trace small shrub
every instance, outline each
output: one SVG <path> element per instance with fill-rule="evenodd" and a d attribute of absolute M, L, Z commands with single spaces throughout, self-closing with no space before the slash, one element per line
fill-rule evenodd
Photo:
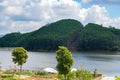
<path fill-rule="evenodd" d="M 44 71 L 37 71 L 35 75 L 48 75 L 48 73 Z"/>
<path fill-rule="evenodd" d="M 76 72 L 74 71 L 70 72 L 67 74 L 67 80 L 77 80 L 76 77 Z"/>
<path fill-rule="evenodd" d="M 93 80 L 92 72 L 91 74 L 90 71 L 84 70 L 77 70 L 76 72 L 76 76 L 78 79 L 79 80 Z"/>
<path fill-rule="evenodd" d="M 58 74 L 58 79 L 60 80 L 64 80 L 64 75 L 62 74 Z"/>
<path fill-rule="evenodd" d="M 98 76 L 97 69 L 95 69 L 93 73 L 93 76 L 96 77 Z"/>
<path fill-rule="evenodd" d="M 0 76 L 3 78 L 9 78 L 13 76 L 10 74 L 4 74 Z"/>
<path fill-rule="evenodd" d="M 32 75 L 32 73 L 30 72 L 23 71 L 21 72 L 15 72 L 16 75 Z"/>
<path fill-rule="evenodd" d="M 5 78 L 1 79 L 3 80 L 20 80 L 20 79 L 9 77 Z"/>
<path fill-rule="evenodd" d="M 93 80 L 93 76 L 91 72 L 90 74 L 90 71 L 84 70 L 76 70 L 78 71 L 73 71 L 68 73 L 67 75 L 67 79 L 65 80 Z M 60 74 L 58 76 L 59 80 L 64 80 L 64 75 Z"/>
<path fill-rule="evenodd" d="M 13 74 L 15 72 L 8 71 L 6 71 L 2 74 Z"/>

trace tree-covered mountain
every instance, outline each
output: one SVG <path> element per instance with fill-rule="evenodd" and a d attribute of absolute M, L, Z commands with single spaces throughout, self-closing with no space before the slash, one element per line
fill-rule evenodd
<path fill-rule="evenodd" d="M 5 35 L 0 35 L 0 38 L 4 36 Z"/>
<path fill-rule="evenodd" d="M 114 32 L 118 31 L 119 33 L 120 31 L 120 30 L 112 28 L 108 28 L 101 26 L 103 25 L 92 24 L 94 23 L 90 23 L 86 25 L 80 34 L 81 34 L 79 39 L 81 40 L 79 40 L 80 44 L 79 46 L 80 50 L 117 50 L 119 46 L 118 44 L 120 44 L 120 38 L 118 38 L 118 36 L 119 35 L 120 37 L 120 34 L 118 34 L 117 36 L 117 33 L 114 34 Z M 118 42 L 115 41 L 119 40 L 118 41 Z"/>
<path fill-rule="evenodd" d="M 104 27 L 101 25 L 90 23 L 88 24 L 84 27 L 79 21 L 71 19 L 65 19 L 49 24 L 48 24 L 35 31 L 28 33 L 23 34 L 19 33 L 20 32 L 8 34 L 0 38 L 0 47 L 17 47 L 21 46 L 26 48 L 27 50 L 44 51 L 48 51 L 55 50 L 59 47 L 57 46 L 63 45 L 69 48 L 69 49 L 78 51 L 81 50 L 118 50 L 120 47 L 120 30 L 112 27 L 108 28 Z"/>

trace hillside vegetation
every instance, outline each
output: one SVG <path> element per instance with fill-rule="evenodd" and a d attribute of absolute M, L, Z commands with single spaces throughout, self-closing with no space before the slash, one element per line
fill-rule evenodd
<path fill-rule="evenodd" d="M 85 50 L 110 50 L 114 51 L 115 50 L 119 50 L 120 48 L 120 30 L 113 27 L 108 28 L 101 25 L 96 24 L 92 23 L 90 23 L 85 26 L 82 25 L 79 21 L 71 19 L 64 19 L 53 23 L 48 24 L 35 31 L 28 33 L 22 34 L 19 32 L 15 33 L 11 33 L 6 35 L 1 38 L 0 39 L 0 47 L 24 47 L 28 50 L 37 51 L 50 51 L 57 50 L 58 46 L 62 45 L 67 47 L 72 50 L 76 51 Z"/>

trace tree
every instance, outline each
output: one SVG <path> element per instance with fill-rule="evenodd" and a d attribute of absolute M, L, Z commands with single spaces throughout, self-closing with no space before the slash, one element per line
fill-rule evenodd
<path fill-rule="evenodd" d="M 73 64 L 73 58 L 71 53 L 67 48 L 63 46 L 59 46 L 59 48 L 56 52 L 57 54 L 56 58 L 58 62 L 57 66 L 56 67 L 59 73 L 59 74 L 63 74 L 65 79 L 66 80 L 67 78 L 66 79 L 67 74 L 71 71 L 71 67 Z"/>
<path fill-rule="evenodd" d="M 19 66 L 20 66 L 20 71 L 22 71 L 22 66 L 25 62 L 26 63 L 28 57 L 27 50 L 26 50 L 22 47 L 17 48 L 13 49 L 12 53 L 13 59 L 12 57 L 13 62 Z"/>

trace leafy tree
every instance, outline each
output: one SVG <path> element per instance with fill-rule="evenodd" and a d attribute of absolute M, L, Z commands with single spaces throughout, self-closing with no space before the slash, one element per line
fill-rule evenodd
<path fill-rule="evenodd" d="M 22 71 L 22 66 L 25 62 L 26 63 L 28 57 L 27 50 L 26 50 L 22 47 L 18 47 L 20 48 L 15 48 L 12 52 L 13 59 L 12 57 L 13 62 L 19 66 L 20 66 L 20 71 Z"/>
<path fill-rule="evenodd" d="M 56 58 L 58 62 L 57 66 L 56 67 L 59 72 L 59 74 L 63 74 L 65 79 L 66 80 L 68 80 L 66 78 L 68 73 L 71 71 L 71 67 L 73 64 L 73 58 L 71 53 L 67 48 L 63 46 L 59 46 L 59 48 L 56 52 L 57 54 Z"/>

